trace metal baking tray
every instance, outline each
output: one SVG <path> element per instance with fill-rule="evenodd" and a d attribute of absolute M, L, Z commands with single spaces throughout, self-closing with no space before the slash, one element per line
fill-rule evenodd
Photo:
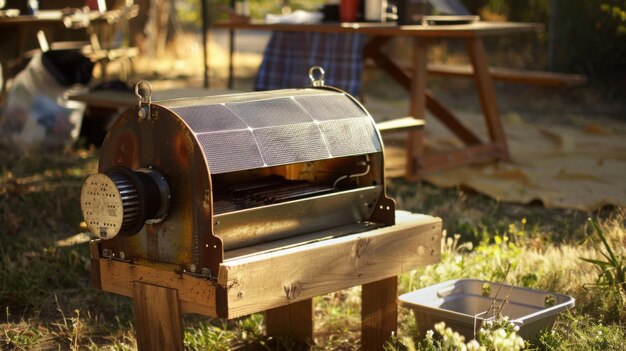
<path fill-rule="evenodd" d="M 505 298 L 508 300 L 500 313 L 504 316 L 508 316 L 510 321 L 520 327 L 518 334 L 526 340 L 536 340 L 539 336 L 541 331 L 552 327 L 558 315 L 562 312 L 575 306 L 575 299 L 570 296 L 504 284 L 500 288 L 500 283 L 491 282 L 473 279 L 459 279 L 445 282 L 401 295 L 398 300 L 401 305 L 414 311 L 420 335 L 425 335 L 426 331 L 433 328 L 434 324 L 443 321 L 454 330 L 465 336 L 467 341 L 474 338 L 474 329 L 484 320 L 493 319 L 493 310 L 485 319 L 485 314 L 495 299 L 494 306 L 500 306 Z"/>

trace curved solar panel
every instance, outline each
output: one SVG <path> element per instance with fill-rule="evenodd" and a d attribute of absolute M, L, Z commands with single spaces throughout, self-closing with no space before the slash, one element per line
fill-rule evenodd
<path fill-rule="evenodd" d="M 287 94 L 273 97 L 247 101 L 236 101 L 221 103 L 198 104 L 191 106 L 177 106 L 171 108 L 189 127 L 196 137 L 206 156 L 212 174 L 216 174 L 265 167 L 319 160 L 335 157 L 380 152 L 382 148 L 372 117 L 344 93 L 327 92 L 321 93 L 313 90 L 311 95 L 301 94 L 291 96 Z"/>

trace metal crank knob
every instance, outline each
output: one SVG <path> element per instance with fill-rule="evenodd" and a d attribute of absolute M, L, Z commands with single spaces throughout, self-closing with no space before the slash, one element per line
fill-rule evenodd
<path fill-rule="evenodd" d="M 102 239 L 110 239 L 118 235 L 132 235 L 140 231 L 145 222 L 151 224 L 160 222 L 166 217 L 169 210 L 170 190 L 165 178 L 157 171 L 152 169 L 140 169 L 136 171 L 120 166 L 108 170 L 104 173 L 100 173 L 89 176 L 83 185 L 81 193 L 81 208 L 83 216 L 89 230 Z"/>

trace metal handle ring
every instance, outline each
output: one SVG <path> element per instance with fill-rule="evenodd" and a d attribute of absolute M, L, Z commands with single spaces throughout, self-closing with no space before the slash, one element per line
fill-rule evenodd
<path fill-rule="evenodd" d="M 138 106 L 141 107 L 141 104 L 144 103 L 150 104 L 151 103 L 151 99 L 152 89 L 151 85 L 148 81 L 144 80 L 140 80 L 142 81 L 137 82 L 135 86 L 135 95 L 137 96 L 138 100 Z M 147 90 L 147 94 L 146 96 L 142 96 L 139 92 L 139 88 L 142 84 Z"/>
<path fill-rule="evenodd" d="M 309 70 L 309 78 L 313 87 L 322 87 L 326 84 L 324 82 L 325 72 L 323 68 L 319 66 L 312 66 Z M 316 76 L 316 72 L 317 72 L 319 76 L 318 78 L 314 77 Z"/>

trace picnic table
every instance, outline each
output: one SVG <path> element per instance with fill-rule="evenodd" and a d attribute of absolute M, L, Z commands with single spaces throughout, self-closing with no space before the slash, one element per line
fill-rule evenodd
<path fill-rule="evenodd" d="M 408 179 L 416 179 L 421 173 L 449 168 L 472 163 L 500 160 L 509 161 L 510 157 L 507 142 L 498 111 L 494 86 L 494 76 L 490 70 L 487 53 L 483 41 L 485 37 L 505 35 L 535 31 L 541 29 L 542 25 L 531 23 L 491 22 L 481 21 L 463 24 L 445 25 L 411 25 L 399 26 L 394 23 L 332 23 L 310 24 L 271 24 L 253 21 L 251 22 L 220 22 L 213 24 L 214 28 L 233 30 L 284 31 L 327 33 L 357 33 L 367 35 L 369 39 L 364 48 L 364 57 L 370 59 L 410 93 L 408 113 L 411 117 L 423 120 L 428 110 L 465 144 L 462 149 L 439 153 L 423 153 L 422 131 L 413 128 L 409 128 L 405 157 L 397 172 L 389 172 L 391 176 L 405 175 Z M 426 85 L 428 74 L 427 50 L 429 45 L 440 39 L 459 39 L 465 41 L 465 49 L 471 63 L 471 72 L 464 72 L 474 79 L 488 133 L 489 141 L 483 141 L 427 90 Z M 382 46 L 395 37 L 407 37 L 412 39 L 412 49 L 413 55 L 408 68 L 402 67 L 381 50 Z"/>

